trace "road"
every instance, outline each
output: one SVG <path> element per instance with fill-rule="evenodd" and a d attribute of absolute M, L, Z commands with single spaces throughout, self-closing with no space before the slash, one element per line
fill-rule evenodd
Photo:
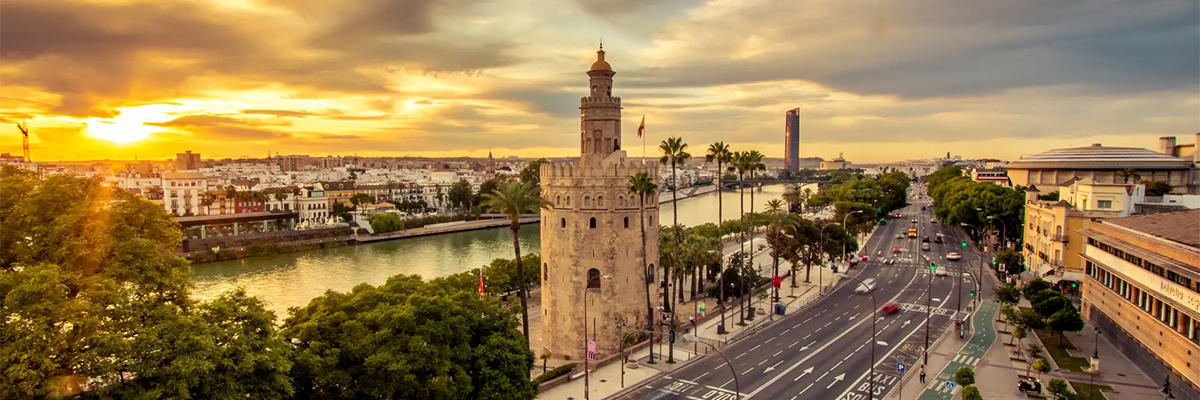
<path fill-rule="evenodd" d="M 875 352 L 873 398 L 883 398 L 898 382 L 897 363 L 904 363 L 915 373 L 926 339 L 926 303 L 934 305 L 928 321 L 929 340 L 935 340 L 952 325 L 951 318 L 959 307 L 958 268 L 964 267 L 961 307 L 965 312 L 971 304 L 969 293 L 975 286 L 978 257 L 959 246 L 961 233 L 956 229 L 930 223 L 932 208 L 922 211 L 919 205 L 928 202 L 928 196 L 898 212 L 904 213 L 904 219 L 891 219 L 864 243 L 862 253 L 871 258 L 849 273 L 862 281 L 870 278 L 876 281 L 874 294 L 878 307 L 889 301 L 896 301 L 901 309 L 893 315 L 878 315 L 869 295 L 855 294 L 855 280 L 846 279 L 826 298 L 801 311 L 785 317 L 759 332 L 726 346 L 723 351 L 736 370 L 742 399 L 866 399 L 873 389 L 868 366 L 872 365 L 872 345 Z M 689 399 L 722 400 L 734 398 L 735 382 L 724 360 L 714 355 L 703 358 L 621 395 L 620 399 Z M 921 236 L 943 234 L 946 244 L 931 243 L 931 251 L 920 251 L 920 239 L 899 239 L 894 236 L 916 226 Z M 931 276 L 930 262 L 949 267 L 947 276 Z M 964 261 L 945 261 L 947 252 L 962 252 Z M 876 319 L 878 332 L 872 344 L 872 318 Z M 891 253 L 896 245 L 902 250 L 899 254 Z M 990 285 L 983 288 L 990 293 Z"/>

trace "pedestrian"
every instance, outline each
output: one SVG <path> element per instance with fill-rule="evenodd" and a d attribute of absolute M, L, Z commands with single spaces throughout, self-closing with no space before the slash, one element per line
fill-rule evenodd
<path fill-rule="evenodd" d="M 926 375 L 924 365 L 923 363 L 920 367 L 919 372 L 920 381 L 923 385 L 926 381 Z"/>

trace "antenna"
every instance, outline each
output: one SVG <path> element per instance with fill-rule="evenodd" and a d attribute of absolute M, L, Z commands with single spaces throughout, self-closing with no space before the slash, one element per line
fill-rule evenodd
<path fill-rule="evenodd" d="M 23 156 L 24 162 L 31 162 L 29 146 L 28 139 L 29 137 L 29 133 L 26 122 L 23 119 L 22 122 L 17 125 L 18 129 L 22 132 Z"/>

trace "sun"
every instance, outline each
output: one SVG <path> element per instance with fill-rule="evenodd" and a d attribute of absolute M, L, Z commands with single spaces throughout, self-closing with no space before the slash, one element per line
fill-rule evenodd
<path fill-rule="evenodd" d="M 84 133 L 88 136 L 121 144 L 143 140 L 158 132 L 164 131 L 164 128 L 145 124 L 165 122 L 175 118 L 160 107 L 153 105 L 117 109 L 121 113 L 114 118 L 89 118 Z"/>

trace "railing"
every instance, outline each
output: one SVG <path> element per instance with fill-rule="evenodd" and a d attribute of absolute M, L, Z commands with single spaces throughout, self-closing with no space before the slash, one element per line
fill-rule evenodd
<path fill-rule="evenodd" d="M 1067 243 L 1069 242 L 1068 236 L 1063 234 L 1058 234 L 1054 235 L 1051 235 L 1050 240 L 1058 242 Z"/>

